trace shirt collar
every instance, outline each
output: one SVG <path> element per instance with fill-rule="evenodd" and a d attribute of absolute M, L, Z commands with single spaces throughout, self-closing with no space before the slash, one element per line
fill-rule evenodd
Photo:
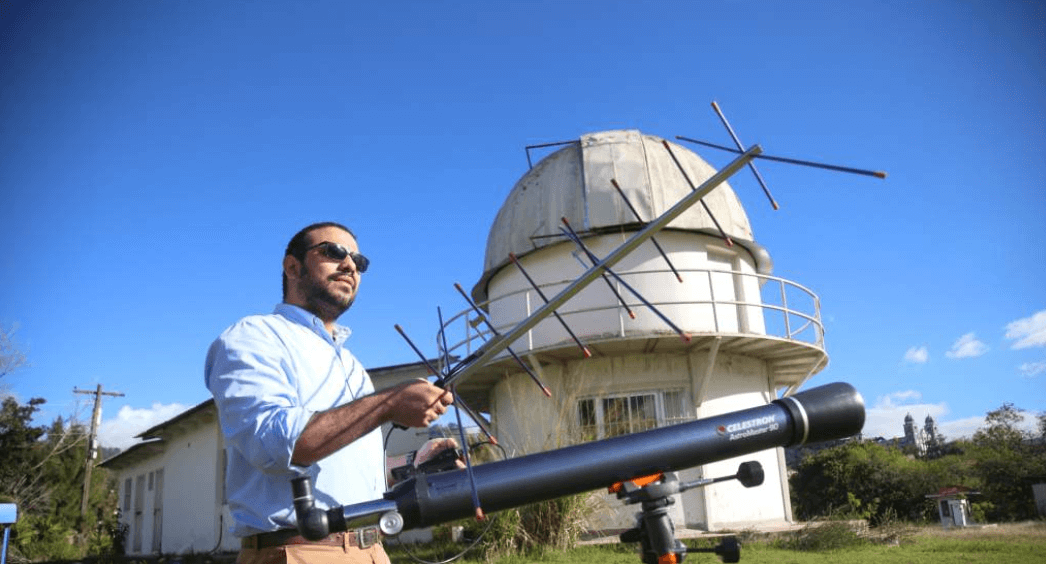
<path fill-rule="evenodd" d="M 328 333 L 322 320 L 312 313 L 296 305 L 285 303 L 279 303 L 275 308 L 274 313 L 281 315 L 293 322 L 308 328 L 326 340 L 331 341 L 338 345 L 343 344 L 351 334 L 351 330 L 348 327 L 335 323 L 333 327 L 333 337 Z"/>

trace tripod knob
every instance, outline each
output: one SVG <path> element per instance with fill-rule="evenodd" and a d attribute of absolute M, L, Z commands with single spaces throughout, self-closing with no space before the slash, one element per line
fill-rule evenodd
<path fill-rule="evenodd" d="M 739 466 L 736 478 L 744 487 L 749 488 L 757 486 L 762 484 L 764 480 L 764 472 L 760 463 L 756 461 L 744 462 Z"/>
<path fill-rule="evenodd" d="M 735 537 L 728 537 L 722 541 L 718 547 L 716 547 L 715 552 L 720 558 L 723 563 L 736 563 L 740 561 L 740 544 Z"/>

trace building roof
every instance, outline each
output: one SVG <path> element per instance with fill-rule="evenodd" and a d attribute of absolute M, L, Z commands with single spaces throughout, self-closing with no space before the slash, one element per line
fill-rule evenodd
<path fill-rule="evenodd" d="M 200 425 L 214 422 L 217 417 L 217 410 L 213 399 L 207 399 L 193 407 L 142 432 L 134 437 L 144 440 L 99 463 L 101 467 L 120 468 L 163 452 L 164 441 Z M 402 371 L 426 366 L 424 362 L 414 362 L 368 369 L 369 374 L 375 379 Z M 429 364 L 436 364 L 436 360 L 429 360 Z"/>
<path fill-rule="evenodd" d="M 613 130 L 582 135 L 578 140 L 544 158 L 521 178 L 510 192 L 495 219 L 489 233 L 484 262 L 484 273 L 472 292 L 479 303 L 487 299 L 487 285 L 491 277 L 509 262 L 509 253 L 521 256 L 543 247 L 563 242 L 560 219 L 565 217 L 576 231 L 597 233 L 638 229 L 672 207 L 692 190 L 687 178 L 697 187 L 715 173 L 715 169 L 693 152 L 670 142 L 671 153 L 665 148 L 663 139 L 634 130 Z M 704 206 L 694 206 L 673 221 L 668 228 L 719 234 L 719 229 L 704 207 L 711 211 L 726 234 L 753 253 L 760 271 L 769 274 L 771 267 L 769 255 L 754 240 L 747 216 L 737 196 L 726 182 L 703 198 Z M 628 198 L 626 203 L 611 182 L 613 178 Z M 680 165 L 686 172 L 686 177 L 680 172 Z M 630 202 L 640 218 L 629 207 Z"/>

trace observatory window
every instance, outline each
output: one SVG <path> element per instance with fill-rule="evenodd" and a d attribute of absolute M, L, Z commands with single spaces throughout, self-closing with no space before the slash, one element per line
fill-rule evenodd
<path fill-rule="evenodd" d="M 578 434 L 581 441 L 588 441 L 633 433 L 682 422 L 688 419 L 684 403 L 686 395 L 681 391 L 659 391 L 646 393 L 626 395 L 612 395 L 581 399 L 578 403 Z"/>

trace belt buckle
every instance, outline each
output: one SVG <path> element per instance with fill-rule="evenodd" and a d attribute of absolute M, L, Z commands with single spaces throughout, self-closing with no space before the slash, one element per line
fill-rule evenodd
<path fill-rule="evenodd" d="M 367 527 L 355 531 L 359 542 L 359 549 L 365 549 L 377 543 L 380 539 L 377 527 Z"/>

